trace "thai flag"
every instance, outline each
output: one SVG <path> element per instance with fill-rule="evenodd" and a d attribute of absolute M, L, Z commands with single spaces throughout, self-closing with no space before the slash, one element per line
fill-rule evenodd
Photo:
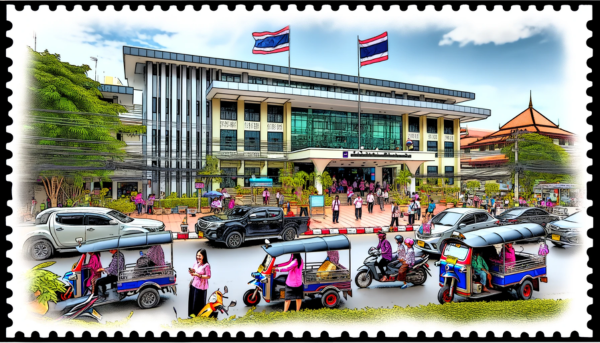
<path fill-rule="evenodd" d="M 253 54 L 269 54 L 282 52 L 289 51 L 289 38 L 290 33 L 289 26 L 288 26 L 276 32 L 256 32 L 252 33 L 253 37 L 255 40 L 255 44 L 253 48 Z"/>
<path fill-rule="evenodd" d="M 360 52 L 360 60 L 361 66 L 367 65 L 388 60 L 388 36 L 386 31 L 384 33 L 375 37 L 365 40 L 359 40 Z"/>

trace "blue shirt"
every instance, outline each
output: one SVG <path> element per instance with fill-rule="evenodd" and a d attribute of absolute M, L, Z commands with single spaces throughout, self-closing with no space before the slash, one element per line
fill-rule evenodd
<path fill-rule="evenodd" d="M 493 207 L 495 203 L 495 199 L 492 198 L 491 200 L 491 204 Z"/>

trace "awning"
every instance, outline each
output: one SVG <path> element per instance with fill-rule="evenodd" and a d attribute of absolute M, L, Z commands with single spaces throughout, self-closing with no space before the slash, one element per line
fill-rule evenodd
<path fill-rule="evenodd" d="M 343 235 L 337 236 L 320 237 L 305 239 L 300 239 L 289 242 L 277 243 L 267 246 L 261 246 L 266 253 L 273 257 L 277 257 L 285 254 L 302 253 L 338 250 L 345 250 L 350 248 L 350 243 L 347 237 Z"/>
<path fill-rule="evenodd" d="M 244 161 L 244 168 L 260 168 L 262 169 L 265 165 L 265 161 L 253 161 L 248 160 Z"/>
<path fill-rule="evenodd" d="M 223 168 L 225 168 L 230 167 L 228 168 L 234 167 L 238 169 L 242 168 L 241 167 L 241 161 L 237 160 L 239 161 L 222 160 L 220 163 L 220 167 Z"/>
<path fill-rule="evenodd" d="M 284 162 L 280 161 L 267 161 L 267 164 L 268 168 L 273 168 L 284 169 L 285 167 Z"/>

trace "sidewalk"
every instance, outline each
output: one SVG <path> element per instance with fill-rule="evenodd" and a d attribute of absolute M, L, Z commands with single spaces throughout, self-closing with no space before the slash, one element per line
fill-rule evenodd
<path fill-rule="evenodd" d="M 331 215 L 321 216 L 323 215 L 316 215 L 311 218 L 310 227 L 311 230 L 318 229 L 355 228 L 390 226 L 391 220 L 391 205 L 389 204 L 384 206 L 385 211 L 381 211 L 378 205 L 374 207 L 372 214 L 368 213 L 366 206 L 363 206 L 362 219 L 357 221 L 354 215 L 354 206 L 341 206 L 339 223 L 333 224 Z M 186 215 L 184 214 L 171 214 L 151 215 L 145 214 L 139 215 L 135 213 L 130 216 L 137 218 L 143 218 L 159 220 L 165 224 L 167 230 L 174 232 L 181 232 L 180 226 Z M 196 217 L 187 216 L 189 232 L 195 232 L 194 226 L 199 217 L 211 215 L 212 214 L 196 214 Z M 399 218 L 399 226 L 406 226 L 408 223 L 408 217 Z M 438 204 L 434 213 L 436 214 L 446 209 L 446 207 Z M 415 226 L 420 225 L 423 221 L 415 220 Z"/>

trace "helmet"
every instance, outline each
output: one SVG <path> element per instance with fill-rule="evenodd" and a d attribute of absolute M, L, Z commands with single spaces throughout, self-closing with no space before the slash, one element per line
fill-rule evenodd
<path fill-rule="evenodd" d="M 386 236 L 387 235 L 383 232 L 379 232 L 378 235 L 378 236 L 380 239 L 384 239 Z"/>
<path fill-rule="evenodd" d="M 410 247 L 412 247 L 414 243 L 413 239 L 409 238 L 406 238 L 405 240 L 405 244 Z"/>
<path fill-rule="evenodd" d="M 398 244 L 402 244 L 404 240 L 403 236 L 399 235 L 398 235 L 394 237 L 395 239 L 398 243 Z"/>

